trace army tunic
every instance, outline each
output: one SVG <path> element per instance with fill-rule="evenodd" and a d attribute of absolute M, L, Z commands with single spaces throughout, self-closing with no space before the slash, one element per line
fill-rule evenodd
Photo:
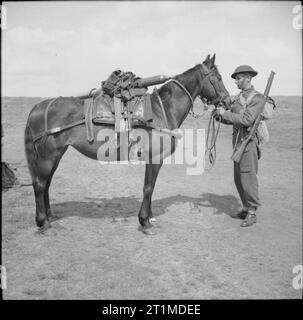
<path fill-rule="evenodd" d="M 240 163 L 234 162 L 234 181 L 244 207 L 248 209 L 255 209 L 261 205 L 259 199 L 257 174 L 258 170 L 258 161 L 261 155 L 259 145 L 258 135 L 252 141 L 248 143 Z M 222 123 L 233 125 L 233 148 L 245 138 L 253 124 L 256 118 L 263 110 L 263 95 L 259 93 L 253 96 L 246 106 L 241 101 L 240 94 L 246 100 L 255 89 L 252 85 L 250 89 L 244 90 L 235 98 L 230 111 L 225 111 L 222 117 Z"/>

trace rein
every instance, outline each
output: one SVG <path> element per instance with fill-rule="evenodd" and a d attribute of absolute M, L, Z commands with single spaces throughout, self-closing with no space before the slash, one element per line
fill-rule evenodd
<path fill-rule="evenodd" d="M 216 161 L 216 141 L 219 133 L 221 122 L 221 117 L 219 117 L 219 123 L 216 129 L 215 120 L 216 122 L 215 117 L 214 109 L 209 120 L 208 125 L 206 141 L 206 147 L 205 156 L 209 153 L 208 159 L 209 157 L 210 168 L 208 168 L 208 170 L 212 169 Z"/>
<path fill-rule="evenodd" d="M 211 114 L 208 124 L 206 143 L 205 158 L 208 153 L 208 157 L 210 165 L 210 166 L 208 170 L 212 169 L 216 161 L 216 143 L 220 128 L 221 124 L 221 115 L 219 118 L 218 122 L 219 122 L 217 127 L 216 129 L 215 120 L 215 109 L 214 109 Z M 213 81 L 211 76 L 210 76 L 212 71 L 211 70 L 206 73 L 203 73 L 203 68 L 201 64 L 201 72 L 204 77 L 202 80 L 203 82 L 207 77 L 218 97 L 213 100 L 209 101 L 210 100 L 206 100 L 207 105 L 211 104 L 215 105 L 215 108 L 216 108 L 216 105 L 221 104 L 222 100 L 224 100 L 227 96 L 227 95 L 222 97 L 219 93 L 216 86 L 215 82 Z M 203 98 L 200 99 L 203 101 Z"/>

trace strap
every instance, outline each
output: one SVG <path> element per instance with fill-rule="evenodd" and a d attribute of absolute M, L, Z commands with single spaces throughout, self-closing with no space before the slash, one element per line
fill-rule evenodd
<path fill-rule="evenodd" d="M 150 94 L 146 94 L 144 100 L 144 117 L 146 121 L 151 121 L 153 120 L 153 116 L 151 103 L 151 99 Z"/>
<path fill-rule="evenodd" d="M 158 93 L 158 91 L 155 86 L 154 91 L 154 92 L 158 99 L 159 103 L 160 104 L 164 119 L 166 127 L 167 128 L 169 128 L 167 119 L 165 111 L 161 98 Z"/>
<path fill-rule="evenodd" d="M 93 104 L 94 102 L 92 98 L 89 101 L 89 103 L 85 116 L 86 131 L 87 139 L 89 142 L 93 142 L 94 138 L 93 126 L 92 121 L 93 108 Z"/>
<path fill-rule="evenodd" d="M 190 110 L 192 111 L 192 114 L 194 114 L 193 110 L 194 102 L 190 94 L 186 88 L 177 80 L 175 79 L 171 79 L 170 82 L 173 82 L 177 84 L 178 86 L 182 88 L 189 98 L 191 102 L 191 106 Z"/>
<path fill-rule="evenodd" d="M 57 133 L 71 128 L 76 126 L 81 125 L 85 123 L 85 118 L 74 123 L 60 127 L 53 128 L 41 133 L 33 139 L 33 142 L 35 142 L 45 136 L 51 135 Z"/>
<path fill-rule="evenodd" d="M 252 91 L 254 92 L 250 92 L 252 93 L 247 97 L 246 102 L 247 105 L 250 103 L 253 98 L 258 92 L 256 91 Z"/>
<path fill-rule="evenodd" d="M 45 120 L 44 118 L 45 122 L 45 131 L 49 130 L 48 129 L 48 124 L 47 126 L 48 118 L 48 111 L 50 107 L 54 102 L 60 98 L 62 97 L 58 97 L 56 98 L 55 98 L 51 100 L 50 101 L 47 106 L 45 110 Z"/>
<path fill-rule="evenodd" d="M 241 93 L 236 97 L 239 97 L 240 102 L 243 106 L 245 110 L 247 106 L 251 101 L 252 99 L 257 93 L 258 95 L 258 92 L 254 90 L 255 91 L 252 91 L 246 99 L 244 97 L 242 93 Z"/>
<path fill-rule="evenodd" d="M 121 99 L 115 96 L 114 95 L 114 100 L 115 118 L 115 132 L 125 131 L 123 130 L 122 130 L 121 126 L 122 114 L 121 116 L 122 108 L 122 103 Z"/>

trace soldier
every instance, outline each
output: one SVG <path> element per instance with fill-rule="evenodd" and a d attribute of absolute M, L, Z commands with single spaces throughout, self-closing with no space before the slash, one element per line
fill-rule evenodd
<path fill-rule="evenodd" d="M 263 110 L 263 95 L 255 91 L 251 83 L 252 77 L 256 76 L 257 72 L 251 67 L 247 65 L 241 65 L 235 70 L 231 76 L 234 79 L 237 86 L 241 91 L 235 98 L 230 110 L 228 111 L 221 107 L 217 107 L 217 115 L 220 115 L 223 123 L 233 125 L 233 147 L 235 148 L 247 134 L 254 122 L 256 118 Z M 248 145 L 239 164 L 234 161 L 234 181 L 242 202 L 243 209 L 235 216 L 244 220 L 239 226 L 246 227 L 250 226 L 257 222 L 256 210 L 261 205 L 259 201 L 258 184 L 257 174 L 258 170 L 258 161 L 261 155 L 258 136 L 256 136 Z"/>

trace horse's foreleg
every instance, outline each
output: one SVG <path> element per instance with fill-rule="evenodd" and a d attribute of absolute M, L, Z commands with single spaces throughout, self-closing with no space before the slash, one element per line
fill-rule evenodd
<path fill-rule="evenodd" d="M 155 232 L 153 226 L 150 222 L 150 218 L 152 217 L 151 206 L 151 200 L 156 181 L 159 172 L 162 165 L 163 164 L 146 164 L 145 177 L 143 192 L 143 200 L 139 213 L 138 218 L 139 216 L 139 222 L 143 228 L 143 232 L 150 235 L 155 234 Z"/>

